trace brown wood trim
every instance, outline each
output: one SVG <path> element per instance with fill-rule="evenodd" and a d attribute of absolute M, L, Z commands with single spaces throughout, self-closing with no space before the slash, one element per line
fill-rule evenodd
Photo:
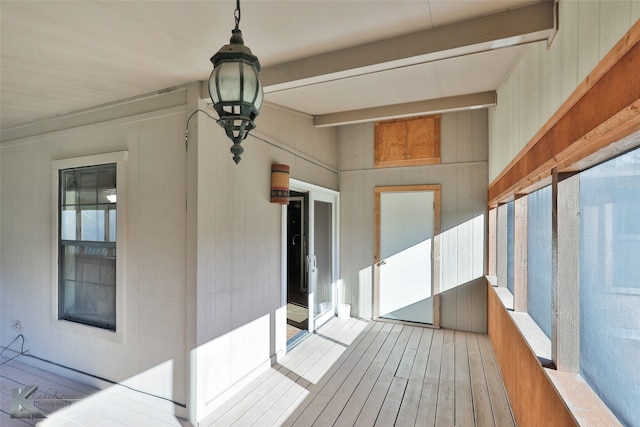
<path fill-rule="evenodd" d="M 435 158 L 412 160 L 406 160 L 382 161 L 378 161 L 374 167 L 377 168 L 402 167 L 407 166 L 414 166 L 429 165 L 440 164 L 441 161 L 439 156 Z"/>
<path fill-rule="evenodd" d="M 640 130 L 640 79 L 637 74 L 640 69 L 640 22 L 639 20 L 611 50 L 548 121 L 490 185 L 488 197 L 490 206 L 495 206 L 504 198 L 524 190 L 539 181 L 549 177 L 552 169 L 558 166 L 560 173 L 590 166 L 598 161 L 616 154 L 622 150 L 617 141 Z M 632 144 L 627 140 L 625 148 Z"/>

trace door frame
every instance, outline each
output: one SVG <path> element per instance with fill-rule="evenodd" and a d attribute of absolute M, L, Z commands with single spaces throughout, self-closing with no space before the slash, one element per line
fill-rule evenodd
<path fill-rule="evenodd" d="M 290 190 L 301 192 L 306 192 L 310 195 L 308 200 L 309 208 L 308 251 L 310 255 L 315 253 L 315 212 L 314 201 L 321 201 L 333 204 L 332 215 L 332 269 L 331 273 L 333 310 L 331 310 L 316 320 L 314 316 L 314 302 L 311 296 L 308 305 L 309 312 L 308 331 L 313 332 L 322 324 L 337 314 L 337 305 L 339 270 L 339 232 L 340 228 L 339 219 L 339 192 L 291 178 L 290 183 Z M 281 302 L 286 312 L 287 296 L 287 241 L 287 205 L 282 205 L 282 267 L 281 282 L 282 296 Z M 286 313 L 284 319 L 284 326 L 286 330 Z M 313 292 L 309 292 L 310 297 Z"/>
<path fill-rule="evenodd" d="M 381 228 L 381 193 L 396 192 L 406 192 L 429 191 L 434 192 L 434 233 L 432 241 L 432 288 L 431 290 L 433 298 L 433 327 L 440 327 L 440 301 L 441 279 L 440 277 L 441 267 L 440 245 L 441 219 L 440 211 L 441 207 L 441 188 L 440 184 L 425 184 L 421 185 L 379 186 L 374 187 L 375 197 L 375 246 L 374 253 L 373 274 L 374 278 L 373 289 L 372 307 L 373 319 L 377 320 L 399 322 L 381 317 L 379 311 L 380 296 Z"/>

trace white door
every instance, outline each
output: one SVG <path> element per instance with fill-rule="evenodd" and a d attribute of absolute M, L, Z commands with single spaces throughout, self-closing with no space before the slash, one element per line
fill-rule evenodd
<path fill-rule="evenodd" d="M 434 324 L 433 250 L 436 231 L 439 227 L 439 215 L 436 208 L 439 203 L 439 189 L 435 186 L 420 186 L 418 187 L 385 187 L 376 193 L 376 198 L 378 213 L 378 245 L 376 269 L 377 275 L 377 311 L 377 317 L 429 324 Z"/>

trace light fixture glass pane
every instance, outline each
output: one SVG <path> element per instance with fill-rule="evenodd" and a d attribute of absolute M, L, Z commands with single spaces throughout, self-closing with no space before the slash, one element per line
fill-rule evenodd
<path fill-rule="evenodd" d="M 225 102 L 234 101 L 240 101 L 240 65 L 236 62 L 227 62 L 219 65 L 219 70 L 217 76 L 217 84 L 220 95 L 221 101 Z"/>
<path fill-rule="evenodd" d="M 246 102 L 253 103 L 256 96 L 256 89 L 258 81 L 257 75 L 253 68 L 250 65 L 242 63 L 244 83 L 243 90 L 243 101 Z"/>
<path fill-rule="evenodd" d="M 260 109 L 263 102 L 263 97 L 264 97 L 262 84 L 261 83 L 259 79 L 258 81 L 259 89 L 258 94 L 254 103 L 256 111 L 258 111 Z"/>
<path fill-rule="evenodd" d="M 217 89 L 217 76 L 218 68 L 215 68 L 212 72 L 209 79 L 209 90 L 210 94 L 213 104 L 217 104 L 220 100 L 218 96 Z"/>

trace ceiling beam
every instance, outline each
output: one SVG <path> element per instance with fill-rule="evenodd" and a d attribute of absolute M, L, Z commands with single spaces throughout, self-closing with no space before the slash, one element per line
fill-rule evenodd
<path fill-rule="evenodd" d="M 320 127 L 337 126 L 372 121 L 439 113 L 469 109 L 484 108 L 496 105 L 497 95 L 495 91 L 484 92 L 436 99 L 400 104 L 327 114 L 316 116 L 313 121 L 315 127 Z"/>
<path fill-rule="evenodd" d="M 532 5 L 475 19 L 420 31 L 405 35 L 369 43 L 266 67 L 262 72 L 260 78 L 266 93 L 289 89 L 322 82 L 410 64 L 444 59 L 487 49 L 487 43 L 491 49 L 548 39 L 554 32 L 554 1 L 546 0 Z"/>

